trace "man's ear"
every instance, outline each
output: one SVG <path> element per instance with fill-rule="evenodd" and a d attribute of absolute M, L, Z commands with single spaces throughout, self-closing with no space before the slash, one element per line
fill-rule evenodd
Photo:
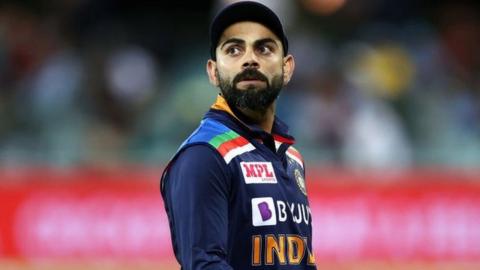
<path fill-rule="evenodd" d="M 284 79 L 283 77 L 284 86 L 285 85 L 287 85 L 291 78 L 293 74 L 293 72 L 295 68 L 295 64 L 294 57 L 290 54 L 283 58 Z"/>
<path fill-rule="evenodd" d="M 219 81 L 217 77 L 216 70 L 216 63 L 214 60 L 210 59 L 207 62 L 206 66 L 206 70 L 211 84 L 217 87 L 219 86 Z"/>

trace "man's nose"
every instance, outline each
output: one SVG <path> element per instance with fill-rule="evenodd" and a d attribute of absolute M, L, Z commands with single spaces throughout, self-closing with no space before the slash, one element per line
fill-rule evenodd
<path fill-rule="evenodd" d="M 245 69 L 250 68 L 254 68 L 258 69 L 259 68 L 259 64 L 255 57 L 254 53 L 252 52 L 251 52 L 246 55 L 244 63 L 242 64 L 242 68 Z"/>
<path fill-rule="evenodd" d="M 243 69 L 254 68 L 258 69 L 259 68 L 259 64 L 254 60 L 247 60 L 249 61 L 245 61 L 242 66 Z"/>

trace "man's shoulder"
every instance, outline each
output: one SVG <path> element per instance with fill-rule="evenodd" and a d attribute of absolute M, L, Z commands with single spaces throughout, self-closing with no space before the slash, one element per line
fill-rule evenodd
<path fill-rule="evenodd" d="M 200 125 L 180 147 L 180 151 L 185 148 L 199 144 L 208 145 L 217 151 L 224 160 L 227 165 L 233 158 L 245 152 L 254 150 L 255 148 L 247 139 L 226 125 L 213 119 L 205 118 Z"/>
<path fill-rule="evenodd" d="M 241 136 L 228 126 L 228 119 L 216 111 L 210 110 L 204 117 L 197 128 L 191 134 L 180 146 L 165 167 L 162 174 L 161 181 L 161 190 L 163 195 L 165 187 L 168 178 L 196 178 L 202 175 L 208 175 L 212 173 L 225 178 L 229 178 L 229 162 L 233 156 L 228 154 L 236 144 L 229 141 Z M 237 143 L 242 140 L 237 140 L 232 141 Z"/>
<path fill-rule="evenodd" d="M 198 143 L 196 144 L 192 144 L 186 146 L 178 152 L 175 159 L 175 163 L 185 163 L 193 165 L 194 164 L 214 162 L 217 163 L 218 160 L 221 160 L 221 156 L 217 152 L 211 145 L 204 143 Z"/>
<path fill-rule="evenodd" d="M 223 164 L 223 158 L 221 153 L 218 149 L 220 143 L 219 142 L 223 140 L 227 140 L 235 134 L 225 125 L 215 120 L 205 117 L 197 128 L 181 145 L 167 166 L 168 170 L 174 163 L 176 167 L 191 166 L 195 167 L 199 164 L 208 165 L 209 162 L 218 166 L 220 160 Z"/>
<path fill-rule="evenodd" d="M 287 157 L 288 157 L 296 162 L 303 168 L 304 168 L 304 160 L 302 155 L 299 150 L 297 150 L 294 146 L 290 145 L 287 150 L 286 153 Z"/>
<path fill-rule="evenodd" d="M 216 137 L 220 135 L 224 135 L 224 134 L 228 135 L 232 133 L 232 130 L 222 123 L 213 119 L 205 118 L 201 122 L 197 128 L 185 141 L 182 145 L 183 146 L 190 144 L 200 143 L 204 142 L 205 143 L 212 144 L 212 140 Z"/>

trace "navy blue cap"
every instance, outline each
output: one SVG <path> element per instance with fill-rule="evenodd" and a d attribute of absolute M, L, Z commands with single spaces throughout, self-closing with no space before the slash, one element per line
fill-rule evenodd
<path fill-rule="evenodd" d="M 216 48 L 221 37 L 225 29 L 231 25 L 238 22 L 249 21 L 260 23 L 272 31 L 279 39 L 282 43 L 284 55 L 286 57 L 288 50 L 288 41 L 283 29 L 281 22 L 276 14 L 270 9 L 264 5 L 257 2 L 249 1 L 241 1 L 230 5 L 221 10 L 214 18 L 210 26 L 210 49 L 211 59 L 216 60 Z"/>

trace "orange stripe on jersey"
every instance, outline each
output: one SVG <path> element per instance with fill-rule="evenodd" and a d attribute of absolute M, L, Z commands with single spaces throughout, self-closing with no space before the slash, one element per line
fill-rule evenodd
<path fill-rule="evenodd" d="M 229 106 L 225 99 L 225 98 L 220 95 L 218 95 L 215 102 L 211 107 L 213 109 L 224 111 L 228 113 L 232 116 L 238 119 L 232 111 Z"/>

